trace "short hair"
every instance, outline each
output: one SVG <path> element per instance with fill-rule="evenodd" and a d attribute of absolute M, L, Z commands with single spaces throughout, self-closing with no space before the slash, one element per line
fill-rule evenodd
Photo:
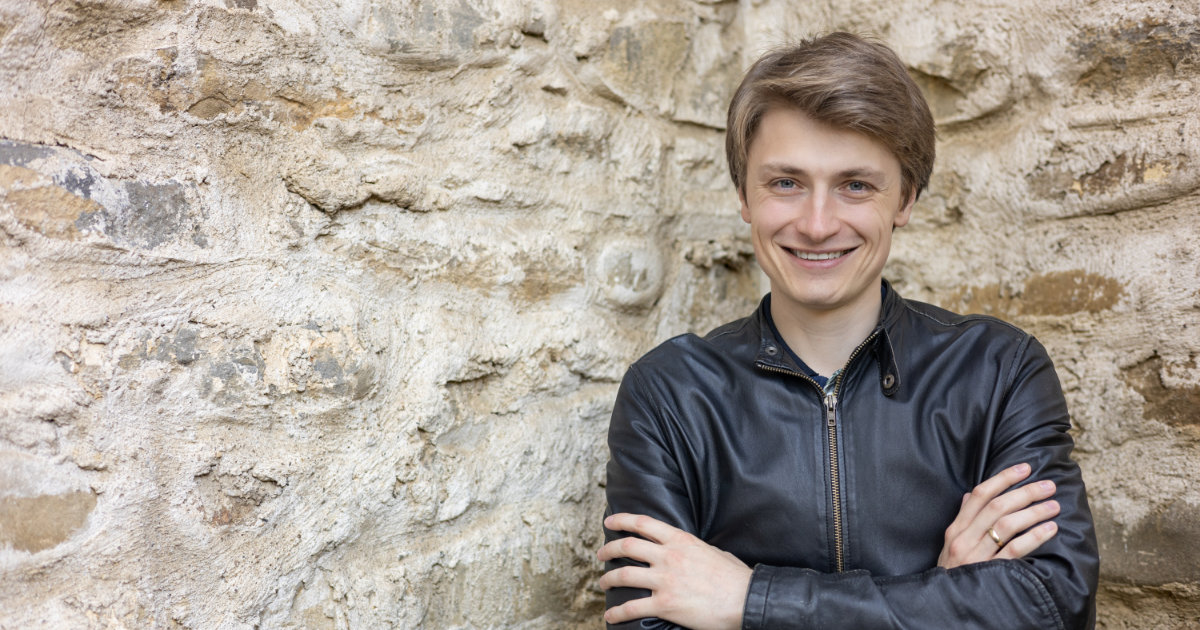
<path fill-rule="evenodd" d="M 898 160 L 901 171 L 903 200 L 920 193 L 928 185 L 935 157 L 935 131 L 932 115 L 924 97 L 897 55 L 883 43 L 844 32 L 835 32 L 767 52 L 754 63 L 733 96 L 728 110 L 726 150 L 730 175 L 739 194 L 744 194 L 748 154 L 751 143 L 764 115 L 773 107 L 793 108 L 816 120 L 838 128 L 859 132 L 883 144 Z"/>

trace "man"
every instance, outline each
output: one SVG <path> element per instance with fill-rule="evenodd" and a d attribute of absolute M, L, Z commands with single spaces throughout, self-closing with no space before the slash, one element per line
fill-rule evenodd
<path fill-rule="evenodd" d="M 933 167 L 933 120 L 920 92 L 890 48 L 837 32 L 765 55 L 752 67 L 730 102 L 726 156 L 758 260 L 772 287 L 755 314 L 699 337 L 689 334 L 667 341 L 630 367 L 616 401 L 609 436 L 607 544 L 598 553 L 610 570 L 600 580 L 608 599 L 607 622 L 648 627 L 735 628 L 1072 628 L 1093 626 L 1098 563 L 1093 528 L 1079 469 L 1070 459 L 1069 417 L 1056 375 L 1043 347 L 1026 333 L 993 318 L 957 314 L 901 298 L 881 277 L 894 229 L 905 225 Z"/>

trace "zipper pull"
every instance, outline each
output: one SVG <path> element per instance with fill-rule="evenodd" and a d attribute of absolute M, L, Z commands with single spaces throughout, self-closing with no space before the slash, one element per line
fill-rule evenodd
<path fill-rule="evenodd" d="M 836 417 L 835 408 L 837 400 L 836 394 L 832 392 L 825 395 L 824 401 L 826 409 L 828 426 L 832 427 L 836 426 Z"/>

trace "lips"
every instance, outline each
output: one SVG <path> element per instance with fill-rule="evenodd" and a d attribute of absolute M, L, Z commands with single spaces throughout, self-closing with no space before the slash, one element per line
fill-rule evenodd
<path fill-rule="evenodd" d="M 811 261 L 824 261 L 836 259 L 846 255 L 853 251 L 853 248 L 849 249 L 824 252 L 816 252 L 792 249 L 788 248 L 788 252 L 799 259 Z"/>

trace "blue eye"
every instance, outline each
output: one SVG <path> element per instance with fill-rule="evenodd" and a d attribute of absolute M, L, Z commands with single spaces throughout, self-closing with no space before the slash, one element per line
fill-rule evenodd
<path fill-rule="evenodd" d="M 782 188 L 787 189 L 791 189 L 796 187 L 795 181 L 790 179 L 782 179 L 777 181 L 777 185 Z"/>
<path fill-rule="evenodd" d="M 852 181 L 847 184 L 848 189 L 852 192 L 858 193 L 863 192 L 867 192 L 868 188 L 867 184 L 863 182 L 859 181 Z"/>

